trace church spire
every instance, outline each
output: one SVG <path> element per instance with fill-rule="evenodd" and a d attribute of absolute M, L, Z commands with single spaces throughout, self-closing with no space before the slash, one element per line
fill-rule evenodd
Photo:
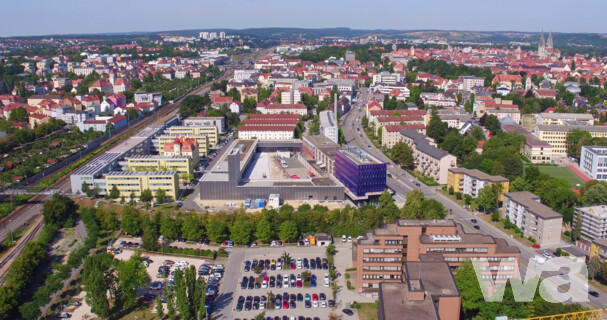
<path fill-rule="evenodd" d="M 546 44 L 545 43 L 544 32 L 542 28 L 539 44 L 540 47 L 545 47 Z"/>
<path fill-rule="evenodd" d="M 552 34 L 550 30 L 548 40 L 547 39 L 547 44 L 546 44 L 548 49 L 553 49 L 553 43 Z"/>
<path fill-rule="evenodd" d="M 546 46 L 543 28 L 541 34 L 541 35 L 538 46 L 538 56 L 541 58 L 545 58 L 546 56 Z"/>

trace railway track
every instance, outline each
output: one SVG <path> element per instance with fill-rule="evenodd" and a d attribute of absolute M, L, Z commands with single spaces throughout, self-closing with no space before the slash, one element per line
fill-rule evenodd
<path fill-rule="evenodd" d="M 19 256 L 24 249 L 27 243 L 37 238 L 42 230 L 43 224 L 42 219 L 38 219 L 32 230 L 23 238 L 18 240 L 16 246 L 5 256 L 0 264 L 0 268 L 2 268 L 2 271 L 0 275 L 0 285 L 3 285 L 11 262 Z"/>

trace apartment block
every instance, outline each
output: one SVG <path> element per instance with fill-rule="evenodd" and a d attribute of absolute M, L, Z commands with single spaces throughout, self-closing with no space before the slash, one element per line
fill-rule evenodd
<path fill-rule="evenodd" d="M 198 154 L 198 158 L 207 156 L 209 152 L 209 148 L 211 144 L 209 141 L 209 136 L 204 134 L 193 134 L 189 135 L 171 134 L 165 134 L 157 137 L 153 142 L 155 146 L 156 151 L 161 155 L 173 155 L 175 152 L 175 145 L 174 143 L 176 139 L 190 139 L 195 141 L 197 146 Z M 172 148 L 165 148 L 167 144 L 172 146 Z"/>
<path fill-rule="evenodd" d="M 307 107 L 303 104 L 271 104 L 267 105 L 257 105 L 257 111 L 259 111 L 263 114 L 278 114 L 283 113 L 298 114 L 302 116 L 307 114 Z"/>
<path fill-rule="evenodd" d="M 607 181 L 607 146 L 582 146 L 579 166 L 585 173 L 593 179 L 598 180 Z"/>
<path fill-rule="evenodd" d="M 607 238 L 607 209 L 605 205 L 599 205 L 595 206 L 592 206 L 576 208 L 576 215 L 573 220 L 574 228 L 577 221 L 578 217 L 581 217 L 581 224 L 582 222 L 581 231 L 582 235 L 592 239 L 598 239 Z"/>
<path fill-rule="evenodd" d="M 484 84 L 485 80 L 483 77 L 467 76 L 462 76 L 463 86 L 463 90 L 466 91 L 470 91 L 475 87 L 479 86 L 480 87 L 484 87 Z"/>
<path fill-rule="evenodd" d="M 208 140 L 211 147 L 215 146 L 218 142 L 219 138 L 219 129 L 215 126 L 210 125 L 198 126 L 191 125 L 187 126 L 173 126 L 168 128 L 168 134 L 173 135 L 185 136 L 194 135 L 204 135 L 208 136 Z"/>
<path fill-rule="evenodd" d="M 567 144 L 566 139 L 569 132 L 573 130 L 580 130 L 589 132 L 592 137 L 607 137 L 607 126 L 597 126 L 575 125 L 537 125 L 537 126 L 533 134 L 540 139 L 549 143 L 552 147 L 552 156 L 567 156 Z"/>
<path fill-rule="evenodd" d="M 382 137 L 381 142 L 383 147 L 391 148 L 397 143 L 402 141 L 400 131 L 404 129 L 414 130 L 418 132 L 419 134 L 424 135 L 426 134 L 426 126 L 422 124 L 401 124 L 397 125 L 387 125 L 382 127 Z"/>
<path fill-rule="evenodd" d="M 226 126 L 225 117 L 191 117 L 184 120 L 183 121 L 184 126 L 204 127 L 205 126 L 215 126 L 219 134 L 224 134 L 226 130 Z"/>
<path fill-rule="evenodd" d="M 406 283 L 407 277 L 417 273 L 407 269 L 410 262 L 418 262 L 431 261 L 446 263 L 449 267 L 443 270 L 453 271 L 464 262 L 473 259 L 479 259 L 487 261 L 489 265 L 482 275 L 482 279 L 494 279 L 496 283 L 505 283 L 508 279 L 518 275 L 518 266 L 520 259 L 520 252 L 517 247 L 509 246 L 504 239 L 496 239 L 491 236 L 474 233 L 465 233 L 462 226 L 453 220 L 422 220 L 400 219 L 394 223 L 390 223 L 366 233 L 363 237 L 353 242 L 353 267 L 357 268 L 356 291 L 368 295 L 377 296 L 380 290 L 380 284 L 393 283 Z M 430 274 L 438 277 L 443 275 Z M 496 274 L 499 268 L 500 274 Z"/>
<path fill-rule="evenodd" d="M 131 194 L 134 194 L 134 199 L 138 201 L 142 191 L 148 189 L 154 193 L 159 189 L 164 190 L 168 199 L 173 200 L 177 199 L 179 191 L 178 180 L 178 171 L 146 171 L 120 172 L 114 171 L 105 174 L 106 194 L 108 194 L 115 185 L 120 192 L 120 196 L 124 196 L 126 199 L 130 199 Z"/>
<path fill-rule="evenodd" d="M 325 170 L 331 175 L 335 175 L 335 156 L 336 150 L 340 148 L 340 146 L 331 140 L 324 136 L 320 135 L 310 136 L 312 135 L 304 135 L 302 139 L 302 151 L 313 159 L 315 163 L 311 165 L 318 165 L 318 167 Z"/>
<path fill-rule="evenodd" d="M 194 166 L 195 164 L 191 157 L 183 155 L 181 156 L 170 156 L 149 155 L 145 156 L 135 156 L 127 158 L 127 169 L 130 171 L 176 171 L 182 174 L 184 173 L 188 175 L 193 173 Z"/>
<path fill-rule="evenodd" d="M 455 192 L 460 192 L 471 196 L 474 198 L 478 197 L 478 194 L 481 189 L 492 184 L 497 183 L 502 184 L 502 193 L 499 200 L 503 201 L 503 194 L 509 192 L 509 181 L 507 178 L 500 176 L 493 176 L 476 169 L 456 168 L 448 168 L 448 177 L 447 188 L 452 187 Z"/>
<path fill-rule="evenodd" d="M 533 193 L 526 191 L 514 192 L 504 194 L 502 210 L 501 214 L 502 218 L 507 218 L 519 228 L 523 233 L 525 237 L 532 237 L 537 240 L 540 245 L 554 245 L 560 243 L 563 218 L 562 215 L 554 211 L 549 207 L 541 203 L 541 198 Z"/>
<path fill-rule="evenodd" d="M 457 166 L 457 158 L 454 156 L 443 150 L 438 148 L 430 138 L 417 132 L 417 131 L 407 129 L 403 129 L 400 131 L 401 137 L 401 141 L 406 143 L 413 151 L 415 169 L 426 176 L 432 178 L 440 184 L 446 184 L 448 180 L 448 169 L 453 168 Z"/>

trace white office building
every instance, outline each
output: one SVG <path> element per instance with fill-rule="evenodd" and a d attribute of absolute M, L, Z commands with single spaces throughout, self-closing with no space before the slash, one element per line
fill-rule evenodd
<path fill-rule="evenodd" d="M 607 209 L 605 205 L 596 205 L 598 206 L 582 207 L 576 209 L 576 215 L 573 220 L 574 228 L 579 216 L 581 216 L 581 234 L 592 239 L 596 239 L 607 238 Z"/>
<path fill-rule="evenodd" d="M 598 180 L 607 181 L 607 146 L 582 146 L 580 157 L 580 161 L 579 165 L 582 170 L 589 176 L 593 179 Z"/>
<path fill-rule="evenodd" d="M 337 122 L 335 114 L 333 111 L 322 111 L 319 116 L 320 122 L 320 133 L 332 141 L 338 144 L 338 131 L 339 131 Z"/>

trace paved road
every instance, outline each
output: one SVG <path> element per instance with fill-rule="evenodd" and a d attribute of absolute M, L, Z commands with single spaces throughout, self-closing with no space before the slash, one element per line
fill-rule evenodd
<path fill-rule="evenodd" d="M 540 254 L 545 249 L 535 250 L 524 245 L 482 219 L 478 218 L 479 231 L 474 229 L 475 224 L 471 222 L 476 216 L 436 190 L 437 187 L 429 187 L 421 183 L 397 166 L 390 165 L 387 171 L 392 177 L 387 179 L 388 186 L 395 192 L 394 197 L 404 198 L 408 192 L 414 189 L 419 189 L 424 193 L 425 197 L 435 199 L 441 202 L 451 213 L 448 218 L 452 218 L 463 225 L 467 232 L 477 232 L 499 238 L 504 238 L 508 244 L 517 247 L 521 252 L 521 277 L 525 275 L 528 266 L 535 271 L 536 269 L 531 259 L 536 255 Z M 364 132 L 360 122 L 364 114 L 364 100 L 367 100 L 368 89 L 361 88 L 361 95 L 354 103 L 351 111 L 341 117 L 340 123 L 348 145 L 359 146 L 365 149 L 384 161 L 391 162 L 383 153 L 375 147 Z M 597 298 L 590 296 L 590 303 L 589 308 L 607 308 L 607 293 L 603 293 Z M 585 287 L 580 279 L 572 278 L 576 288 Z M 573 294 L 582 300 L 582 292 L 578 291 Z M 590 286 L 590 290 L 601 291 L 597 288 Z M 421 187 L 416 187 L 415 183 L 420 183 Z M 564 242 L 562 246 L 568 246 Z"/>

